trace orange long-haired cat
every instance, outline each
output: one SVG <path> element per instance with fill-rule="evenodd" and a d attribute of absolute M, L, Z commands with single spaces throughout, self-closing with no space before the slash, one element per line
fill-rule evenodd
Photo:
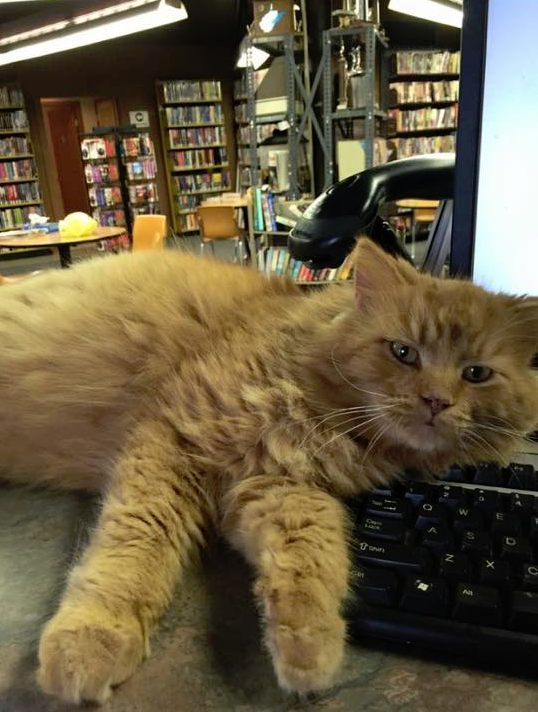
<path fill-rule="evenodd" d="M 355 255 L 355 283 L 306 294 L 282 279 L 269 280 L 250 269 L 221 264 L 174 251 L 110 257 L 0 288 L 0 444 L 2 475 L 14 482 L 102 492 L 102 511 L 88 548 L 71 572 L 59 610 L 43 631 L 39 651 L 39 680 L 44 690 L 68 701 L 102 701 L 148 655 L 151 630 L 170 599 L 183 566 L 210 528 L 216 528 L 249 560 L 256 572 L 255 592 L 263 620 L 265 640 L 281 687 L 302 693 L 328 687 L 343 657 L 345 627 L 340 608 L 346 593 L 349 568 L 346 516 L 341 500 L 387 480 L 407 466 L 440 474 L 456 458 L 463 464 L 486 460 L 508 461 L 522 435 L 538 422 L 538 387 L 528 365 L 538 345 L 538 301 L 489 293 L 467 282 L 433 279 L 386 255 L 369 240 L 360 240 Z"/>

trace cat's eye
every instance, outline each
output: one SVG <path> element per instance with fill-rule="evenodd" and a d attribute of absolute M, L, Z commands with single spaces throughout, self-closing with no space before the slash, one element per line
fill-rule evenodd
<path fill-rule="evenodd" d="M 401 362 L 408 365 L 415 365 L 418 363 L 419 357 L 418 351 L 414 348 L 397 341 L 390 342 L 390 348 L 393 355 Z"/>
<path fill-rule="evenodd" d="M 492 369 L 486 366 L 476 365 L 471 365 L 463 369 L 462 375 L 464 379 L 472 383 L 481 383 L 486 381 L 490 379 L 493 374 Z"/>

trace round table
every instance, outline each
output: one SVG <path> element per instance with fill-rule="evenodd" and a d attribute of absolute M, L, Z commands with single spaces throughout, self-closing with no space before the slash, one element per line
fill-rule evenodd
<path fill-rule="evenodd" d="M 11 237 L 7 236 L 0 236 L 0 248 L 29 249 L 52 247 L 58 248 L 59 257 L 62 269 L 68 267 L 72 264 L 70 246 L 79 244 L 97 242 L 106 239 L 117 237 L 127 232 L 126 227 L 98 227 L 92 234 L 85 236 L 73 237 L 63 236 L 58 232 L 45 233 L 39 232 L 32 232 L 27 235 L 19 235 Z"/>

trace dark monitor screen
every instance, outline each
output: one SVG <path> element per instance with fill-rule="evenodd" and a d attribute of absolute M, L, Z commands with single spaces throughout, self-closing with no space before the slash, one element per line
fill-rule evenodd
<path fill-rule="evenodd" d="M 490 289 L 519 294 L 538 294 L 538 232 L 534 225 L 534 209 L 538 202 L 538 42 L 538 0 L 465 0 L 462 39 L 459 124 L 457 144 L 451 260 L 451 273 L 472 277 L 474 281 Z"/>

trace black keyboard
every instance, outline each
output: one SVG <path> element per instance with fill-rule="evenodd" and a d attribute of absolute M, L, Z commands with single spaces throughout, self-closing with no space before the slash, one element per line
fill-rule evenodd
<path fill-rule="evenodd" d="M 355 528 L 353 542 L 352 598 L 346 611 L 351 635 L 363 644 L 368 637 L 413 645 L 413 652 L 420 648 L 437 650 L 445 659 L 447 654 L 465 660 L 518 670 L 524 667 L 538 673 L 538 476 L 532 465 L 513 464 L 504 470 L 492 463 L 473 468 L 451 468 L 444 480 L 433 483 L 417 480 L 408 480 L 377 489 L 352 505 Z"/>

